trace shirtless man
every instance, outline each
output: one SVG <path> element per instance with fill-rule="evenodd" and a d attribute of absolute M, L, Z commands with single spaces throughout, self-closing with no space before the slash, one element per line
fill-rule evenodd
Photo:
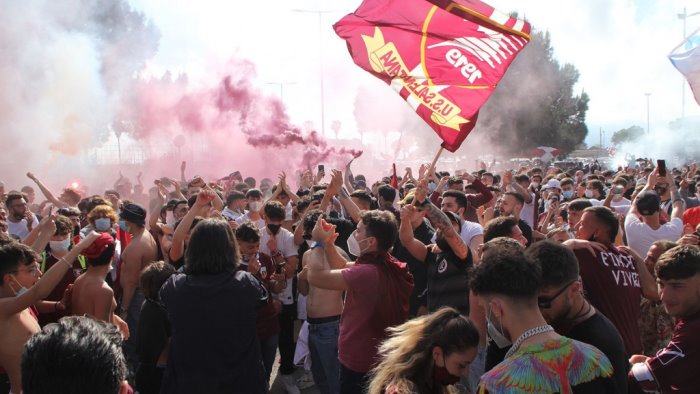
<path fill-rule="evenodd" d="M 131 335 L 125 343 L 125 349 L 127 361 L 131 369 L 136 370 L 138 363 L 138 355 L 135 347 L 138 342 L 137 329 L 141 306 L 145 298 L 139 286 L 139 278 L 141 271 L 151 263 L 157 260 L 157 244 L 151 233 L 145 230 L 146 212 L 141 206 L 134 204 L 125 204 L 119 214 L 119 226 L 131 234 L 132 239 L 122 253 L 121 258 L 121 265 L 120 282 L 123 292 L 118 314 L 120 318 L 127 322 Z"/>
<path fill-rule="evenodd" d="M 126 340 L 130 336 L 126 323 L 114 313 L 116 306 L 113 290 L 107 284 L 105 279 L 111 268 L 111 262 L 114 256 L 116 245 L 112 236 L 107 233 L 100 233 L 99 237 L 82 253 L 87 259 L 87 271 L 77 278 L 72 288 L 71 295 L 71 314 L 76 316 L 89 315 L 96 319 L 115 324 L 119 327 Z"/>
<path fill-rule="evenodd" d="M 340 317 L 343 310 L 343 305 L 342 291 L 323 289 L 309 285 L 307 274 L 309 270 L 329 270 L 330 267 L 319 242 L 303 255 L 302 260 L 303 268 L 298 278 L 299 293 L 306 295 L 307 321 L 309 325 L 309 346 L 312 362 L 311 368 L 315 383 L 322 394 L 333 393 L 340 393 L 340 365 L 337 354 Z M 310 233 L 316 224 L 321 222 L 319 213 L 306 216 L 303 224 L 305 232 Z M 340 248 L 335 246 L 339 253 L 347 258 L 344 251 Z M 332 247 L 335 245 L 327 245 L 324 247 Z"/>
<path fill-rule="evenodd" d="M 26 342 L 33 335 L 41 330 L 36 317 L 29 308 L 35 303 L 48 295 L 72 266 L 73 260 L 98 237 L 98 233 L 92 232 L 79 244 L 73 248 L 66 256 L 62 258 L 41 277 L 37 255 L 32 249 L 25 245 L 18 243 L 7 244 L 0 249 L 0 274 L 2 278 L 2 285 L 0 289 L 0 353 L 0 363 L 6 370 L 10 380 L 11 393 L 21 393 L 21 373 L 20 368 L 22 353 Z M 55 230 L 55 223 L 49 219 L 46 230 L 52 234 Z"/>

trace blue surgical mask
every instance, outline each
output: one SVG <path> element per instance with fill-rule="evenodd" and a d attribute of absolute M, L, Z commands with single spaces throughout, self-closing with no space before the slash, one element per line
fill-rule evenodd
<path fill-rule="evenodd" d="M 58 241 L 49 241 L 50 249 L 55 252 L 68 251 L 69 248 L 71 244 L 71 240 L 70 237 L 64 240 Z"/>
<path fill-rule="evenodd" d="M 492 322 L 490 318 L 492 311 L 489 307 L 488 314 L 486 318 L 488 335 L 494 342 L 498 348 L 502 349 L 512 345 L 512 341 L 506 337 L 503 332 L 502 323 L 500 329 L 496 328 Z"/>
<path fill-rule="evenodd" d="M 119 227 L 124 231 L 127 231 L 128 233 L 128 227 L 125 221 L 124 220 L 120 220 L 118 223 Z"/>
<path fill-rule="evenodd" d="M 104 232 L 110 229 L 111 227 L 111 219 L 109 218 L 97 218 L 99 219 L 95 219 L 95 229 L 100 232 Z"/>
<path fill-rule="evenodd" d="M 429 182 L 428 185 L 428 189 L 430 193 L 433 193 L 436 189 L 437 185 L 433 182 Z"/>
<path fill-rule="evenodd" d="M 20 284 L 20 289 L 17 291 L 15 291 L 13 286 L 11 286 L 11 289 L 15 292 L 15 296 L 18 297 L 27 292 L 28 290 L 28 289 Z M 19 281 L 13 276 L 15 275 L 11 275 L 12 279 L 19 284 Z"/>
<path fill-rule="evenodd" d="M 565 199 L 567 199 L 567 200 L 572 198 L 574 194 L 574 191 L 572 190 L 566 190 L 568 191 L 563 191 L 562 194 Z"/>

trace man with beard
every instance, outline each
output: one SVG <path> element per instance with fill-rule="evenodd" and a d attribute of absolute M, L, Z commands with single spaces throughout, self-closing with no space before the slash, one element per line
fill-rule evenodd
<path fill-rule="evenodd" d="M 613 369 L 613 377 L 616 393 L 627 393 L 627 381 L 628 363 L 626 357 L 622 338 L 612 322 L 590 304 L 583 295 L 583 287 L 579 273 L 578 262 L 573 252 L 560 244 L 549 241 L 543 241 L 535 244 L 524 253 L 542 270 L 542 282 L 538 290 L 538 304 L 540 311 L 545 319 L 559 334 L 594 346 L 603 352 L 611 362 Z"/>
<path fill-rule="evenodd" d="M 30 212 L 27 205 L 27 200 L 22 193 L 10 192 L 7 196 L 5 203 L 8 211 L 7 217 L 8 233 L 22 240 L 28 236 L 32 229 L 36 227 L 39 223 L 35 215 Z"/>

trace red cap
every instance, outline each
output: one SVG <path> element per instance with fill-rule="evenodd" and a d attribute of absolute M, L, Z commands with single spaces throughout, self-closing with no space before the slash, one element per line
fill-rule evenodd
<path fill-rule="evenodd" d="M 88 258 L 96 258 L 100 256 L 108 247 L 114 243 L 113 237 L 108 233 L 100 233 L 100 236 L 89 246 L 81 253 Z"/>

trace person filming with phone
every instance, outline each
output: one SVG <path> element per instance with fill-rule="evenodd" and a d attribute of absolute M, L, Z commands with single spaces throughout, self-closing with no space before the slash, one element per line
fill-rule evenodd
<path fill-rule="evenodd" d="M 625 231 L 629 247 L 641 256 L 646 255 L 652 244 L 658 240 L 678 240 L 682 235 L 683 227 L 682 217 L 685 205 L 673 180 L 666 177 L 665 172 L 665 167 L 658 166 L 648 177 L 646 186 L 636 197 L 625 219 Z M 660 214 L 662 199 L 665 192 L 669 195 L 673 206 L 670 219 L 667 223 L 661 224 Z M 659 189 L 659 185 L 665 185 L 663 191 Z"/>

